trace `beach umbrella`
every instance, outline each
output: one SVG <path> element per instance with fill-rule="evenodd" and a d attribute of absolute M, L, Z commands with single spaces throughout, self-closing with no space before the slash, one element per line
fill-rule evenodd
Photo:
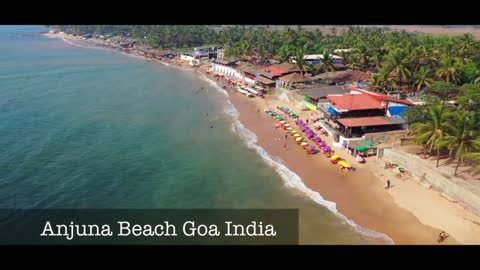
<path fill-rule="evenodd" d="M 303 142 L 299 145 L 304 146 L 308 145 L 308 143 L 304 142 Z"/>
<path fill-rule="evenodd" d="M 346 162 L 346 161 L 342 160 L 343 161 L 339 161 L 337 164 L 344 166 L 342 165 L 347 163 Z"/>
<path fill-rule="evenodd" d="M 331 147 L 327 146 L 325 146 L 325 150 L 328 151 L 332 150 L 331 149 Z"/>
<path fill-rule="evenodd" d="M 343 162 L 341 166 L 345 167 L 346 168 L 351 168 L 352 166 L 348 163 L 344 162 L 344 164 Z"/>
<path fill-rule="evenodd" d="M 279 122 L 282 124 L 285 124 L 287 122 L 283 120 Z"/>
<path fill-rule="evenodd" d="M 292 129 L 290 132 L 290 133 L 294 134 L 298 132 Z"/>
<path fill-rule="evenodd" d="M 287 123 L 288 124 L 284 124 L 284 126 L 289 127 L 291 125 Z"/>
<path fill-rule="evenodd" d="M 294 128 L 288 127 L 287 130 L 292 131 L 293 129 Z"/>
<path fill-rule="evenodd" d="M 298 142 L 304 140 L 300 137 L 299 137 L 294 140 Z"/>
<path fill-rule="evenodd" d="M 293 134 L 294 137 L 300 137 L 300 135 L 298 134 Z"/>
<path fill-rule="evenodd" d="M 336 154 L 335 154 L 331 156 L 331 160 L 335 160 L 339 158 L 340 158 L 340 156 Z"/>

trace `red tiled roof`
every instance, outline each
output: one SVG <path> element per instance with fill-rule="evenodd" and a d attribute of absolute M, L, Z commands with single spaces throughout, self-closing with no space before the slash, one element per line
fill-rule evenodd
<path fill-rule="evenodd" d="M 384 108 L 380 101 L 368 95 L 362 94 L 346 94 L 341 96 L 329 95 L 328 94 L 327 99 L 333 103 L 331 106 L 338 110 L 346 110 L 350 111 L 355 110 L 381 109 Z"/>
<path fill-rule="evenodd" d="M 376 93 L 362 89 L 354 88 L 356 87 L 351 87 L 350 90 L 352 90 L 360 92 L 367 95 L 371 96 L 380 101 L 389 101 L 407 105 L 415 105 L 411 101 L 397 98 L 391 97 L 387 95 L 379 93 Z"/>
<path fill-rule="evenodd" d="M 368 117 L 348 118 L 339 119 L 336 121 L 340 122 L 343 126 L 347 127 L 351 127 L 372 126 L 389 125 L 393 124 L 382 116 L 375 116 L 373 117 Z"/>
<path fill-rule="evenodd" d="M 276 76 L 280 76 L 284 74 L 289 73 L 289 71 L 287 70 L 282 69 L 274 66 L 270 66 L 261 70 L 263 71 L 268 70 L 266 71 Z"/>

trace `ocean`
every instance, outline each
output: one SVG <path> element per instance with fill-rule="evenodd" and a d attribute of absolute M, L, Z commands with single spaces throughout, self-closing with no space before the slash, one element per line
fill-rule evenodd
<path fill-rule="evenodd" d="M 223 92 L 196 72 L 183 70 L 109 50 L 80 45 L 40 35 L 46 28 L 42 26 L 0 26 L 0 208 L 132 208 L 136 209 L 177 208 L 292 208 L 300 210 L 300 244 L 376 244 L 378 239 L 361 231 L 336 212 L 334 203 L 323 200 L 319 194 L 308 190 L 297 176 L 255 144 L 256 136 L 245 128 L 237 119 L 237 112 Z M 200 87 L 208 88 L 208 93 L 196 93 Z"/>

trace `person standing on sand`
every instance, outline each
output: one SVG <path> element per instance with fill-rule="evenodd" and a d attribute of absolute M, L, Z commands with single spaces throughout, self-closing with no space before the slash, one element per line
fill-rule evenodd
<path fill-rule="evenodd" d="M 390 188 L 390 185 L 391 183 L 389 179 L 386 180 L 386 184 L 385 188 L 388 189 Z"/>
<path fill-rule="evenodd" d="M 446 234 L 443 230 L 439 235 L 437 241 L 439 243 L 443 242 L 446 238 Z"/>
<path fill-rule="evenodd" d="M 285 140 L 289 139 L 288 138 L 288 134 L 286 132 L 285 136 Z"/>
<path fill-rule="evenodd" d="M 309 121 L 308 117 L 306 120 L 306 124 L 308 125 Z"/>
<path fill-rule="evenodd" d="M 285 141 L 284 145 L 284 149 L 287 150 L 287 143 Z"/>

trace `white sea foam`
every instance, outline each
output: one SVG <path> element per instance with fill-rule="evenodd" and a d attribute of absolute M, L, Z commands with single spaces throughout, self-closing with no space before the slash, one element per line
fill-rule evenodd
<path fill-rule="evenodd" d="M 205 81 L 209 83 L 214 89 L 223 94 L 226 96 L 228 96 L 228 94 L 226 90 L 221 88 L 216 82 L 208 78 L 206 75 L 202 74 L 201 74 L 200 78 Z M 233 106 L 229 100 L 228 101 L 229 105 L 230 105 L 236 110 Z M 229 107 L 228 105 L 227 107 Z"/>

